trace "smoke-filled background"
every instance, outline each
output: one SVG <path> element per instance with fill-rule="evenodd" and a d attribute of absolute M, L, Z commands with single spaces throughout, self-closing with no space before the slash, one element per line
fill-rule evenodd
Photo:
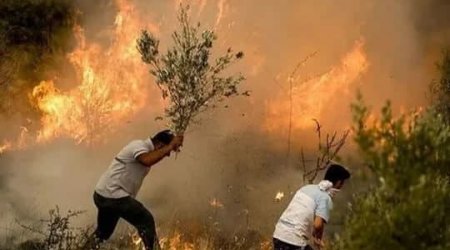
<path fill-rule="evenodd" d="M 231 99 L 216 109 L 203 115 L 200 123 L 191 127 L 186 134 L 184 146 L 181 153 L 156 165 L 147 177 L 138 197 L 154 213 L 158 227 L 163 231 L 178 220 L 191 222 L 189 230 L 205 223 L 219 222 L 226 231 L 233 232 L 251 229 L 269 236 L 291 193 L 303 183 L 298 158 L 301 146 L 305 148 L 308 158 L 313 159 L 312 151 L 317 145 L 312 119 L 318 119 L 326 131 L 343 131 L 351 126 L 350 105 L 358 88 L 371 106 L 379 107 L 389 98 L 398 112 L 426 105 L 428 87 L 434 76 L 436 63 L 442 49 L 450 40 L 450 3 L 444 0 L 360 1 L 355 0 L 335 1 L 331 0 L 283 1 L 256 0 L 130 1 L 79 1 L 73 3 L 80 12 L 71 30 L 71 45 L 57 63 L 43 69 L 39 79 L 27 80 L 27 88 L 19 88 L 13 100 L 3 95 L 0 101 L 5 102 L 0 125 L 0 200 L 0 234 L 13 228 L 16 220 L 34 220 L 56 205 L 64 209 L 78 209 L 88 211 L 80 219 L 83 225 L 94 224 L 96 211 L 91 198 L 96 181 L 119 150 L 132 139 L 145 138 L 164 128 L 166 123 L 155 118 L 163 114 L 164 101 L 135 48 L 135 41 L 143 28 L 160 38 L 163 50 L 171 45 L 170 35 L 177 26 L 176 13 L 181 3 L 189 4 L 191 21 L 202 23 L 202 28 L 214 29 L 219 36 L 214 50 L 219 53 L 230 47 L 245 52 L 244 60 L 234 65 L 231 70 L 242 72 L 247 78 L 240 90 L 249 90 L 250 96 Z M 291 150 L 288 155 L 290 104 L 290 90 L 292 94 Z M 287 195 L 280 203 L 273 200 L 278 191 Z M 358 190 L 357 182 L 350 182 L 347 190 Z M 345 148 L 348 155 L 352 148 L 350 140 Z M 356 173 L 358 166 L 350 166 Z"/>

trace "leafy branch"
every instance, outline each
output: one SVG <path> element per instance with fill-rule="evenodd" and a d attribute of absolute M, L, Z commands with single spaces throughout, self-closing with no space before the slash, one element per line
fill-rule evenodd
<path fill-rule="evenodd" d="M 207 30 L 199 33 L 200 23 L 195 26 L 190 24 L 188 13 L 189 7 L 181 6 L 178 19 L 180 25 L 179 30 L 172 33 L 173 46 L 167 50 L 166 54 L 161 55 L 159 49 L 159 40 L 147 31 L 143 31 L 137 42 L 137 48 L 141 55 L 142 61 L 150 66 L 150 72 L 156 79 L 156 83 L 160 90 L 164 99 L 169 98 L 169 105 L 165 110 L 165 114 L 172 124 L 174 130 L 178 133 L 183 133 L 198 115 L 211 107 L 215 107 L 215 103 L 220 102 L 229 97 L 239 95 L 238 86 L 245 78 L 240 74 L 223 77 L 222 72 L 234 62 L 243 58 L 243 52 L 234 53 L 230 47 L 223 56 L 216 58 L 212 63 L 211 50 L 217 37 L 213 31 Z"/>

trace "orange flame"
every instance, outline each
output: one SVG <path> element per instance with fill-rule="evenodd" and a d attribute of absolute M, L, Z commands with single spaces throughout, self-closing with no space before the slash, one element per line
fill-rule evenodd
<path fill-rule="evenodd" d="M 218 208 L 224 208 L 224 206 L 222 202 L 216 198 L 213 198 L 209 203 L 211 207 Z"/>
<path fill-rule="evenodd" d="M 15 142 L 13 142 L 9 140 L 4 140 L 2 144 L 0 144 L 0 155 L 7 151 L 8 151 L 26 148 L 28 135 L 29 130 L 25 127 L 23 126 L 19 128 L 21 129 L 20 134 L 18 138 L 17 138 Z"/>
<path fill-rule="evenodd" d="M 39 131 L 37 141 L 42 142 L 48 141 L 60 136 L 65 136 L 73 139 L 78 143 L 85 142 L 89 144 L 97 142 L 108 132 L 112 132 L 122 124 L 124 120 L 133 115 L 144 105 L 146 97 L 143 79 L 146 71 L 135 48 L 135 40 L 142 25 L 134 16 L 134 7 L 127 1 L 117 0 L 119 11 L 116 17 L 114 34 L 115 39 L 112 44 L 107 50 L 103 50 L 98 44 L 92 44 L 86 45 L 85 37 L 82 29 L 78 27 L 76 31 L 80 46 L 69 55 L 69 59 L 76 69 L 81 82 L 76 88 L 66 92 L 61 92 L 50 82 L 43 82 L 33 90 L 32 96 L 43 115 L 41 121 L 43 128 Z"/>
<path fill-rule="evenodd" d="M 293 119 L 292 124 L 292 129 L 302 129 L 313 125 L 312 118 L 320 119 L 324 107 L 337 95 L 347 95 L 350 88 L 367 70 L 369 65 L 366 54 L 364 51 L 364 42 L 360 40 L 355 43 L 352 50 L 342 58 L 341 64 L 334 67 L 326 73 L 315 78 L 306 81 L 292 88 L 292 115 Z M 265 123 L 265 129 L 272 131 L 282 127 L 289 127 L 290 101 L 285 92 L 281 93 L 274 101 L 267 103 L 267 119 Z M 288 79 L 290 82 L 294 79 Z"/>
<path fill-rule="evenodd" d="M 220 24 L 224 16 L 225 12 L 228 9 L 228 5 L 226 4 L 226 0 L 219 0 L 217 4 L 218 12 L 218 13 L 215 24 L 215 28 L 217 29 L 217 28 Z"/>
<path fill-rule="evenodd" d="M 177 231 L 169 238 L 162 238 L 160 241 L 160 243 L 163 249 L 176 250 L 191 250 L 195 249 L 194 244 L 189 242 L 186 242 L 182 240 L 182 235 L 178 232 Z"/>
<path fill-rule="evenodd" d="M 86 133 L 85 126 L 79 126 L 78 118 L 82 113 L 82 108 L 77 106 L 77 101 L 75 96 L 61 94 L 52 81 L 43 81 L 38 86 L 33 89 L 32 98 L 36 102 L 37 108 L 45 114 L 41 119 L 42 125 L 43 125 L 37 136 L 37 142 L 45 142 L 64 133 L 71 134 L 72 138 L 79 142 L 83 140 Z"/>
<path fill-rule="evenodd" d="M 211 236 L 205 235 L 200 236 L 193 241 L 195 242 L 189 242 L 184 239 L 183 234 L 176 230 L 168 237 L 162 237 L 159 242 L 161 246 L 161 249 L 176 250 L 182 250 L 205 249 L 215 249 L 218 247 L 214 247 L 214 242 L 212 242 Z M 252 249 L 268 250 L 272 248 L 272 241 L 268 240 L 264 240 L 259 244 L 259 248 L 257 247 Z"/>
<path fill-rule="evenodd" d="M 134 246 L 138 249 L 141 250 L 145 250 L 145 247 L 143 243 L 142 239 L 137 232 L 130 234 L 131 241 Z"/>
<path fill-rule="evenodd" d="M 6 151 L 11 149 L 12 145 L 12 143 L 8 141 L 6 141 L 2 144 L 0 144 L 0 154 L 1 154 Z"/>
<path fill-rule="evenodd" d="M 136 12 L 134 7 L 130 1 L 122 0 L 115 0 L 118 10 L 115 20 L 113 34 L 113 40 L 110 45 L 106 47 L 96 43 L 87 43 L 84 31 L 79 25 L 73 28 L 79 46 L 67 56 L 77 75 L 75 82 L 70 85 L 74 88 L 64 91 L 57 88 L 55 83 L 58 78 L 54 80 L 43 81 L 35 87 L 30 95 L 30 99 L 33 104 L 42 114 L 40 121 L 40 128 L 35 135 L 30 135 L 26 129 L 15 142 L 0 144 L 0 153 L 6 150 L 19 149 L 31 144 L 49 142 L 56 138 L 63 137 L 72 139 L 77 143 L 84 143 L 90 145 L 94 143 L 102 142 L 106 134 L 111 133 L 122 126 L 145 105 L 149 93 L 148 84 L 148 75 L 145 65 L 141 62 L 139 54 L 136 48 L 136 39 L 141 29 L 146 28 L 155 33 L 159 34 L 158 25 L 144 23 Z"/>
<path fill-rule="evenodd" d="M 278 202 L 280 202 L 285 196 L 284 192 L 280 191 L 278 191 L 275 196 L 274 200 Z"/>

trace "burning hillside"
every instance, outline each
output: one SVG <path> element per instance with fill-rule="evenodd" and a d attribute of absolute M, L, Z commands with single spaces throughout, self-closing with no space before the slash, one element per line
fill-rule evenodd
<path fill-rule="evenodd" d="M 163 117 L 171 99 L 161 99 L 161 92 L 175 90 L 181 86 L 175 81 L 166 89 L 158 89 L 156 85 L 175 75 L 177 63 L 167 63 L 162 55 L 175 46 L 171 34 L 179 25 L 176 14 L 182 5 L 188 5 L 191 24 L 198 28 L 199 41 L 211 41 L 214 33 L 218 38 L 211 50 L 194 60 L 178 60 L 181 51 L 186 54 L 195 49 L 184 47 L 176 52 L 176 62 L 202 62 L 215 59 L 223 51 L 242 60 L 219 76 L 211 77 L 213 85 L 222 77 L 230 83 L 229 76 L 241 71 L 246 78 L 237 98 L 219 98 L 221 102 L 205 102 L 191 113 L 199 114 L 208 108 L 214 112 L 204 112 L 185 134 L 185 143 L 181 151 L 158 163 L 147 176 L 137 199 L 153 214 L 162 249 L 222 249 L 226 250 L 271 249 L 273 232 L 276 221 L 304 181 L 302 174 L 325 158 L 316 155 L 336 145 L 337 132 L 352 125 L 350 106 L 357 88 L 374 107 L 381 106 L 385 99 L 392 99 L 394 116 L 398 106 L 408 110 L 412 107 L 427 106 L 426 91 L 432 75 L 431 71 L 437 44 L 445 41 L 439 29 L 427 29 L 434 24 L 426 22 L 426 37 L 416 26 L 429 18 L 414 18 L 415 1 L 336 1 L 208 0 L 178 0 L 164 1 L 118 0 L 113 1 L 65 0 L 80 9 L 80 20 L 68 29 L 71 38 L 65 51 L 46 47 L 38 53 L 24 45 L 27 35 L 11 36 L 16 46 L 11 58 L 25 61 L 23 71 L 33 76 L 28 78 L 0 63 L 0 94 L 11 95 L 13 101 L 7 105 L 0 99 L 0 197 L 2 201 L 0 219 L 2 225 L 13 224 L 0 229 L 0 248 L 18 245 L 48 233 L 45 223 L 41 225 L 46 231 L 36 234 L 15 224 L 16 220 L 32 226 L 57 204 L 65 211 L 76 209 L 87 210 L 86 214 L 70 221 L 74 229 L 96 224 L 97 211 L 92 201 L 92 194 L 97 180 L 116 158 L 121 148 L 134 139 L 146 139 L 169 126 Z M 367 188 L 368 180 L 349 181 L 336 203 L 335 217 L 326 225 L 329 237 L 341 231 L 346 202 L 355 191 Z M 105 245 L 105 249 L 143 249 L 143 239 L 121 221 L 113 236 Z M 161 46 L 153 68 L 143 62 L 137 41 L 145 29 Z M 20 8 L 40 3 L 44 11 L 64 0 L 6 1 L 0 4 L 0 15 L 11 5 Z M 0 34 L 10 17 L 12 27 L 33 26 L 31 20 L 44 20 L 42 12 L 28 18 L 32 8 L 22 12 L 26 20 L 13 21 L 18 16 L 0 17 Z M 361 156 L 353 152 L 356 146 L 350 137 L 342 152 L 349 153 L 349 162 L 357 167 Z M 55 24 L 51 21 L 48 29 L 39 28 L 38 33 L 45 39 L 29 39 L 40 45 L 45 43 Z M 58 67 L 47 62 L 27 60 L 38 54 L 53 58 Z M 203 71 L 199 70 L 193 74 L 185 74 L 197 84 Z M 314 51 L 318 52 L 302 64 L 297 60 Z M 316 136 L 323 124 L 322 144 L 318 146 Z M 0 38 L 0 56 L 4 57 L 6 45 Z M 52 50 L 61 51 L 63 59 L 53 57 Z M 25 100 L 26 105 L 13 102 L 18 95 Z M 45 73 L 35 74 L 34 62 Z M 320 172 L 311 179 L 315 182 L 324 175 Z M 17 78 L 3 75 L 10 72 L 17 73 Z M 319 121 L 315 134 L 313 118 Z M 287 155 L 284 145 L 287 138 L 289 147 Z M 245 53 L 236 53 L 230 48 L 241 50 Z M 23 60 L 20 53 L 28 53 Z M 68 239 L 74 235 L 66 231 Z M 376 120 L 369 115 L 367 121 Z"/>

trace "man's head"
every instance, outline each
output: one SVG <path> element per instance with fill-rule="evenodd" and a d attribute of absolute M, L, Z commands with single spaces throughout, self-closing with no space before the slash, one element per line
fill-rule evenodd
<path fill-rule="evenodd" d="M 173 133 L 169 130 L 164 130 L 159 132 L 151 138 L 152 142 L 153 143 L 156 150 L 161 148 L 166 145 L 170 144 L 174 137 Z"/>
<path fill-rule="evenodd" d="M 346 180 L 350 178 L 350 174 L 348 170 L 342 166 L 338 164 L 332 163 L 334 164 L 330 164 L 325 174 L 324 180 L 327 180 L 333 183 L 333 188 L 340 189 L 341 189 L 345 181 Z"/>

